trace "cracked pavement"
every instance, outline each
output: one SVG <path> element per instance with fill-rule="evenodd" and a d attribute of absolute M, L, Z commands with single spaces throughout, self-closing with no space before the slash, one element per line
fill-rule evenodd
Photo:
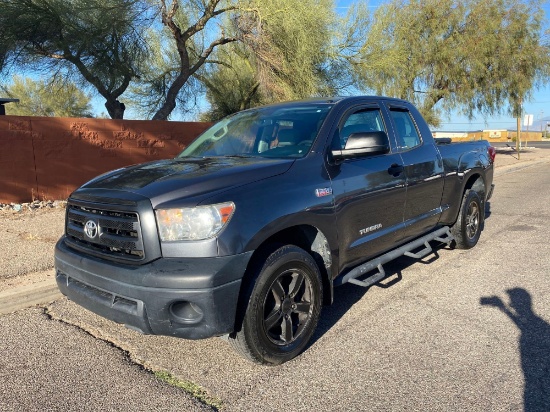
<path fill-rule="evenodd" d="M 549 242 L 550 163 L 538 161 L 526 168 L 496 169 L 496 187 L 480 242 L 474 249 L 467 251 L 440 249 L 428 264 L 404 257 L 385 266 L 389 278 L 367 290 L 348 284 L 336 289 L 334 306 L 323 308 L 319 327 L 311 345 L 301 356 L 281 366 L 264 367 L 251 364 L 234 353 L 226 341 L 218 338 L 196 341 L 156 336 L 144 336 L 95 315 L 63 298 L 39 308 L 25 309 L 0 317 L 0 410 L 193 410 L 212 409 L 189 394 L 156 378 L 150 371 L 167 371 L 183 381 L 192 382 L 223 402 L 222 409 L 232 411 L 267 410 L 399 410 L 550 411 L 550 276 Z"/>
<path fill-rule="evenodd" d="M 80 329 L 49 318 L 41 308 L 32 308 L 2 316 L 0 326 L 0 351 L 3 355 L 0 359 L 0 411 L 23 411 L 68 410 L 91 411 L 101 410 L 172 411 L 187 410 L 191 411 L 212 410 L 178 389 L 162 382 L 151 373 L 130 360 L 129 355 L 103 340 L 99 340 Z"/>

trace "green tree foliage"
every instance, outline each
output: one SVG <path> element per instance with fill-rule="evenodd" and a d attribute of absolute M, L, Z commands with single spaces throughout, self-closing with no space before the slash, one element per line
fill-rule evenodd
<path fill-rule="evenodd" d="M 90 96 L 86 94 L 73 83 L 64 81 L 56 77 L 50 81 L 40 80 L 35 80 L 18 76 L 14 76 L 10 85 L 2 87 L 3 92 L 9 97 L 19 99 L 20 103 L 11 103 L 5 107 L 7 115 L 33 116 L 66 117 L 92 117 L 91 113 Z"/>
<path fill-rule="evenodd" d="M 518 105 L 536 86 L 546 82 L 550 60 L 547 47 L 542 44 L 541 29 L 543 15 L 540 0 L 395 0 L 378 8 L 366 23 L 368 30 L 367 37 L 359 53 L 350 59 L 360 85 L 377 93 L 399 97 L 415 102 L 431 124 L 437 125 L 442 111 L 460 108 L 464 114 L 471 116 L 476 112 L 486 115 L 497 113 L 506 107 L 512 112 L 517 112 Z"/>
<path fill-rule="evenodd" d="M 118 100 L 133 79 L 139 76 L 140 66 L 145 48 L 141 33 L 149 18 L 148 5 L 137 0 L 83 0 L 77 1 L 55 0 L 0 0 L 0 67 L 4 72 L 23 67 L 49 73 L 54 72 L 92 85 L 99 94 L 105 98 L 107 111 L 112 118 L 123 118 L 124 106 Z"/>
<path fill-rule="evenodd" d="M 332 40 L 336 18 L 335 8 L 332 0 L 303 0 L 299 2 L 291 0 L 272 0 L 268 2 L 260 0 L 252 0 L 242 6 L 241 11 L 234 19 L 241 40 L 249 49 L 254 57 L 252 62 L 256 69 L 262 92 L 270 100 L 287 100 L 333 93 L 336 88 L 329 71 L 333 49 Z"/>
<path fill-rule="evenodd" d="M 219 50 L 215 57 L 219 63 L 206 74 L 199 73 L 195 76 L 206 87 L 206 97 L 211 106 L 210 110 L 202 115 L 204 121 L 215 121 L 236 112 L 266 103 L 267 101 L 259 90 L 260 86 L 257 69 L 253 64 L 254 59 L 250 52 L 240 43 L 233 43 L 230 47 Z"/>
<path fill-rule="evenodd" d="M 417 104 L 430 123 L 436 125 L 443 112 L 459 108 L 467 115 L 478 113 L 489 115 L 504 110 L 519 114 L 522 101 L 529 98 L 532 91 L 550 78 L 550 44 L 544 42 L 541 32 L 543 13 L 540 0 L 392 0 L 371 13 L 364 2 L 358 2 L 344 18 L 339 15 L 332 0 L 0 0 L 0 74 L 11 74 L 23 68 L 27 72 L 37 71 L 86 85 L 105 98 L 107 111 L 112 118 L 123 118 L 125 107 L 120 101 L 124 92 L 148 118 L 168 119 L 176 107 L 186 109 L 206 96 L 211 105 L 210 118 L 215 119 L 244 108 L 275 101 L 366 91 L 405 98 Z"/>
<path fill-rule="evenodd" d="M 350 85 L 349 66 L 345 64 L 344 54 L 353 42 L 353 36 L 349 35 L 351 24 L 349 19 L 339 19 L 332 0 L 304 0 L 297 2 L 290 0 L 274 0 L 267 2 L 259 0 L 240 2 L 240 9 L 232 14 L 231 24 L 240 42 L 216 54 L 214 59 L 218 64 L 198 76 L 207 89 L 207 98 L 211 105 L 211 109 L 204 118 L 215 120 L 235 112 L 252 106 L 271 102 L 337 94 Z"/>
<path fill-rule="evenodd" d="M 128 99 L 132 100 L 137 108 L 137 113 L 144 118 L 153 118 L 160 108 L 164 105 L 169 88 L 175 81 L 181 71 L 181 63 L 178 51 L 168 29 L 162 26 L 155 25 L 145 35 L 149 50 L 143 65 L 140 78 L 135 80 L 129 88 Z M 167 119 L 176 111 L 181 114 L 187 114 L 197 109 L 196 101 L 204 96 L 204 89 L 194 76 L 190 76 L 176 95 L 175 106 L 169 113 Z M 193 42 L 189 40 L 188 45 L 191 50 L 197 50 Z"/>

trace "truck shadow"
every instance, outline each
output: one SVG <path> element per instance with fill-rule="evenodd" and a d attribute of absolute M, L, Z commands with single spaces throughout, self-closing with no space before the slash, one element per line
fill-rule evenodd
<path fill-rule="evenodd" d="M 489 201 L 487 201 L 485 207 L 485 213 L 484 220 L 488 219 L 491 215 L 491 202 Z"/>
<path fill-rule="evenodd" d="M 521 361 L 524 377 L 524 412 L 550 411 L 550 324 L 534 313 L 531 296 L 524 288 L 514 288 L 506 291 L 509 298 L 509 304 L 504 303 L 498 296 L 483 297 L 479 300 L 481 305 L 497 308 L 511 320 L 520 331 L 519 345 Z"/>
<path fill-rule="evenodd" d="M 433 254 L 421 260 L 403 256 L 384 264 L 384 269 L 387 275 L 384 279 L 370 287 L 365 288 L 360 286 L 348 283 L 335 288 L 334 293 L 333 305 L 323 307 L 321 316 L 315 333 L 309 343 L 308 348 L 312 345 L 326 333 L 335 326 L 342 317 L 360 300 L 367 294 L 371 287 L 376 287 L 386 289 L 391 287 L 400 282 L 403 278 L 402 271 L 414 264 L 429 264 L 439 258 L 438 250 L 444 249 L 445 245 L 437 245 L 437 242 L 432 242 Z M 373 270 L 366 275 L 371 275 L 375 273 Z"/>

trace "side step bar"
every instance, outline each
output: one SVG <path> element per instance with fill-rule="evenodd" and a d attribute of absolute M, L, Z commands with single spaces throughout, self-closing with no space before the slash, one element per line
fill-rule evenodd
<path fill-rule="evenodd" d="M 365 287 L 369 287 L 383 279 L 386 275 L 382 265 L 399 257 L 404 255 L 414 258 L 421 259 L 432 252 L 432 248 L 429 244 L 430 241 L 435 240 L 449 245 L 454 239 L 449 227 L 445 226 L 437 230 L 378 257 L 363 264 L 355 268 L 345 275 L 335 279 L 334 286 L 339 286 L 348 282 Z M 376 267 L 379 271 L 364 280 L 358 280 L 357 278 L 375 269 Z M 422 246 L 423 244 L 425 248 L 415 253 L 410 252 Z"/>

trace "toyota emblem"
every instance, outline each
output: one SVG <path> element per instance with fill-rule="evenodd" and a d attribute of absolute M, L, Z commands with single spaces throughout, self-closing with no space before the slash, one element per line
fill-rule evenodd
<path fill-rule="evenodd" d="M 96 237 L 98 233 L 98 227 L 96 223 L 92 220 L 88 220 L 85 224 L 84 228 L 84 232 L 86 236 L 92 239 Z"/>

